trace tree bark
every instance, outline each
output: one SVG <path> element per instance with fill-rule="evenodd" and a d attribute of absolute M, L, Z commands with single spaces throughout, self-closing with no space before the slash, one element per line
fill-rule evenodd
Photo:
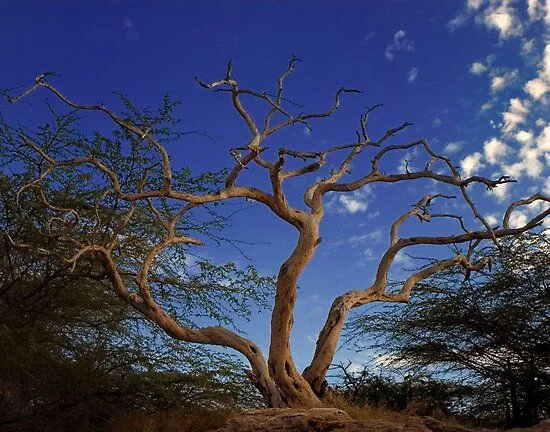
<path fill-rule="evenodd" d="M 303 270 L 312 257 L 320 241 L 318 236 L 319 232 L 319 222 L 310 220 L 301 228 L 298 243 L 290 256 L 281 266 L 277 278 L 275 302 L 271 322 L 271 338 L 268 364 L 269 368 L 269 373 L 279 389 L 283 400 L 287 406 L 296 407 L 310 407 L 319 406 L 321 402 L 308 383 L 298 371 L 293 361 L 290 349 L 290 337 L 293 324 L 293 317 L 297 293 L 297 281 Z"/>

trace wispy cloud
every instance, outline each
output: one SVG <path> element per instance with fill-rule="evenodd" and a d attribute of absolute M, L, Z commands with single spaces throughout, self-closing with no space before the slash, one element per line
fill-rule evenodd
<path fill-rule="evenodd" d="M 367 45 L 375 35 L 374 31 L 369 33 L 363 36 L 363 38 L 361 42 L 362 45 Z"/>
<path fill-rule="evenodd" d="M 519 76 L 519 72 L 516 68 L 512 70 L 506 71 L 500 74 L 494 74 L 491 79 L 491 89 L 493 92 L 497 92 L 512 84 Z"/>
<path fill-rule="evenodd" d="M 445 146 L 443 150 L 445 154 L 452 154 L 456 153 L 461 149 L 465 142 L 461 141 L 453 141 L 455 142 L 450 142 Z"/>
<path fill-rule="evenodd" d="M 343 193 L 333 194 L 332 196 L 327 202 L 326 206 L 329 211 L 342 214 L 353 214 L 366 212 L 368 208 L 369 200 L 373 195 L 369 187 L 364 187 L 351 193 L 341 194 Z"/>
<path fill-rule="evenodd" d="M 406 37 L 406 32 L 403 30 L 398 30 L 394 35 L 392 42 L 386 46 L 385 52 L 385 56 L 387 60 L 392 61 L 395 59 L 395 53 L 398 51 L 414 51 L 414 42 Z"/>
<path fill-rule="evenodd" d="M 417 78 L 419 73 L 419 69 L 417 67 L 413 67 L 409 72 L 407 76 L 407 79 L 409 83 L 415 82 Z"/>
<path fill-rule="evenodd" d="M 129 16 L 128 15 L 124 17 L 123 22 L 123 26 L 125 30 L 125 34 L 127 39 L 132 40 L 137 40 L 139 37 L 139 33 L 136 31 L 135 26 L 133 19 Z"/>

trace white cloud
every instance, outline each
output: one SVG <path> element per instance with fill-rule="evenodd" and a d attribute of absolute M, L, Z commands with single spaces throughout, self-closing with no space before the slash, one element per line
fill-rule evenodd
<path fill-rule="evenodd" d="M 491 102 L 486 102 L 488 103 L 484 103 L 481 107 L 481 111 L 485 111 L 489 110 L 493 106 Z"/>
<path fill-rule="evenodd" d="M 383 230 L 381 228 L 379 229 L 368 233 L 356 235 L 349 237 L 346 241 L 346 243 L 353 247 L 354 246 L 367 242 L 379 242 L 382 238 L 384 234 Z"/>
<path fill-rule="evenodd" d="M 487 66 L 480 62 L 474 62 L 471 66 L 469 70 L 471 74 L 478 75 L 480 75 L 484 73 L 488 70 Z"/>
<path fill-rule="evenodd" d="M 494 137 L 484 143 L 484 152 L 486 160 L 491 164 L 495 164 L 499 163 L 502 159 L 511 149 L 504 143 L 496 138 Z"/>
<path fill-rule="evenodd" d="M 408 82 L 412 83 L 413 82 L 417 79 L 419 73 L 419 69 L 417 67 L 413 67 L 409 72 L 407 76 Z"/>
<path fill-rule="evenodd" d="M 469 177 L 473 174 L 479 171 L 484 165 L 482 162 L 483 156 L 481 153 L 477 152 L 466 156 L 460 163 L 461 168 L 463 173 L 465 177 Z"/>
<path fill-rule="evenodd" d="M 397 168 L 400 173 L 403 173 L 415 171 L 416 169 L 412 163 L 416 157 L 418 153 L 418 147 L 414 147 L 413 149 L 408 151 L 404 154 L 403 158 Z"/>
<path fill-rule="evenodd" d="M 530 131 L 521 130 L 515 135 L 515 139 L 521 143 L 524 144 L 531 144 L 533 140 L 533 135 Z"/>
<path fill-rule="evenodd" d="M 550 86 L 543 79 L 538 77 L 527 82 L 524 87 L 525 90 L 533 99 L 538 100 L 542 98 L 550 89 Z"/>
<path fill-rule="evenodd" d="M 494 197 L 495 197 L 499 200 L 497 201 L 503 202 L 508 200 L 509 194 L 510 183 L 507 183 L 499 185 L 488 192 L 492 193 Z"/>
<path fill-rule="evenodd" d="M 460 150 L 464 143 L 463 141 L 457 141 L 453 142 L 450 142 L 445 146 L 443 150 L 445 154 L 451 154 L 456 153 Z"/>
<path fill-rule="evenodd" d="M 410 256 L 406 254 L 402 249 L 399 253 L 395 256 L 394 261 L 395 264 L 403 267 L 412 264 L 412 260 Z"/>
<path fill-rule="evenodd" d="M 491 5 L 485 9 L 481 21 L 483 23 L 489 28 L 497 30 L 501 39 L 506 39 L 513 36 L 517 36 L 523 34 L 523 28 L 521 22 L 516 14 L 517 12 L 514 8 L 510 7 L 510 0 L 503 0 L 499 3 L 493 1 Z"/>
<path fill-rule="evenodd" d="M 499 224 L 498 220 L 495 215 L 491 214 L 485 217 L 485 218 L 488 224 L 493 227 Z"/>
<path fill-rule="evenodd" d="M 528 218 L 526 214 L 519 210 L 517 210 L 512 213 L 510 218 L 509 220 L 509 224 L 511 228 L 518 228 L 523 226 L 528 222 Z"/>
<path fill-rule="evenodd" d="M 537 148 L 539 152 L 550 152 L 550 126 L 546 126 L 543 130 L 539 136 L 536 141 Z"/>
<path fill-rule="evenodd" d="M 542 78 L 548 82 L 550 82 L 550 42 L 546 44 L 545 48 L 544 55 L 541 66 L 542 66 L 541 72 L 540 74 Z M 550 4 L 548 5 L 549 11 L 548 15 L 550 15 Z"/>
<path fill-rule="evenodd" d="M 518 78 L 519 74 L 518 70 L 514 69 L 505 73 L 502 75 L 496 75 L 492 77 L 491 85 L 491 89 L 493 92 L 497 92 L 503 89 L 508 86 L 514 81 Z"/>
<path fill-rule="evenodd" d="M 339 201 L 348 213 L 352 213 L 362 212 L 366 211 L 367 207 L 367 201 L 362 201 L 346 195 L 339 196 Z"/>
<path fill-rule="evenodd" d="M 533 51 L 535 47 L 535 39 L 525 39 L 522 41 L 521 50 L 522 54 L 527 55 L 531 54 Z"/>
<path fill-rule="evenodd" d="M 527 0 L 528 6 L 528 10 L 527 8 L 528 14 L 529 16 L 532 21 L 536 21 L 539 20 L 544 17 L 545 8 L 542 0 Z"/>
<path fill-rule="evenodd" d="M 414 51 L 414 42 L 411 40 L 406 38 L 406 32 L 403 30 L 398 30 L 394 35 L 392 43 L 388 44 L 385 50 L 385 56 L 387 60 L 392 61 L 395 59 L 395 51 Z"/>
<path fill-rule="evenodd" d="M 467 7 L 470 9 L 478 10 L 484 1 L 485 0 L 467 0 Z"/>
<path fill-rule="evenodd" d="M 540 162 L 539 157 L 539 152 L 536 148 L 532 148 L 528 146 L 524 146 L 520 151 L 520 158 L 521 158 L 525 168 L 525 172 L 526 172 L 528 176 L 535 178 L 539 177 L 544 169 L 544 165 Z"/>
<path fill-rule="evenodd" d="M 483 144 L 482 150 L 473 150 L 459 163 L 465 175 L 472 175 L 490 164 L 498 167 L 498 171 L 492 175 L 506 174 L 516 178 L 528 176 L 535 189 L 548 178 L 550 163 L 550 122 L 545 117 L 550 99 L 550 0 L 464 0 L 464 5 L 460 12 L 463 21 L 472 17 L 477 24 L 486 28 L 501 40 L 497 47 L 503 47 L 500 57 L 491 56 L 469 64 L 469 72 L 474 75 L 486 75 L 489 82 L 490 98 L 482 107 L 493 130 L 493 135 L 488 136 Z M 507 59 L 509 49 L 514 49 L 525 63 L 516 69 L 505 69 L 506 64 L 497 65 L 496 61 Z M 502 185 L 494 190 L 491 195 L 500 200 L 508 199 L 512 189 L 507 185 Z M 500 108 L 506 103 L 501 94 L 511 94 L 507 108 Z M 532 23 L 545 20 L 545 28 L 538 24 Z M 494 115 L 502 115 L 500 123 Z M 528 215 L 527 209 L 521 209 Z"/>
<path fill-rule="evenodd" d="M 453 32 L 465 24 L 469 17 L 469 14 L 466 12 L 460 12 L 451 20 L 447 23 L 447 28 L 452 32 Z"/>
<path fill-rule="evenodd" d="M 525 122 L 526 116 L 529 112 L 529 105 L 528 101 L 523 101 L 518 98 L 511 98 L 510 101 L 510 107 L 509 111 L 503 113 L 504 125 L 502 130 L 506 133 L 510 133 L 515 129 L 517 125 Z"/>
<path fill-rule="evenodd" d="M 371 191 L 368 187 L 364 187 L 351 193 L 345 194 L 340 193 L 331 195 L 331 197 L 326 204 L 327 210 L 342 214 L 353 214 L 365 212 L 368 207 L 368 199 L 373 195 Z"/>
<path fill-rule="evenodd" d="M 435 127 L 439 127 L 443 123 L 441 119 L 438 117 L 436 118 L 432 121 L 433 126 Z"/>
<path fill-rule="evenodd" d="M 506 81 L 504 77 L 500 76 L 496 76 L 492 78 L 491 87 L 491 88 L 493 91 L 497 91 L 504 88 L 506 85 Z"/>

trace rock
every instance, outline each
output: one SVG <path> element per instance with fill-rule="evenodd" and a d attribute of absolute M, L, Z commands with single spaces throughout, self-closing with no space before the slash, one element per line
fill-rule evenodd
<path fill-rule="evenodd" d="M 535 425 L 531 427 L 523 429 L 521 428 L 517 428 L 509 429 L 507 432 L 550 432 L 550 419 L 546 419 Z"/>
<path fill-rule="evenodd" d="M 332 408 L 316 408 L 312 409 L 275 409 L 249 410 L 229 420 L 225 426 L 216 432 L 250 432 L 254 431 L 269 432 L 329 432 L 336 431 L 359 432 L 431 432 L 417 419 L 403 424 L 395 423 L 385 420 L 378 419 L 357 421 L 348 416 L 344 411 Z"/>
<path fill-rule="evenodd" d="M 288 432 L 293 431 L 300 432 L 315 431 L 322 432 L 326 431 L 351 430 L 349 429 L 343 429 L 353 421 L 344 411 L 330 408 L 316 408 L 308 410 L 302 409 L 271 409 L 249 410 L 229 420 L 225 427 L 218 429 L 218 432 L 247 432 L 252 431 L 273 432 L 284 431 Z"/>
<path fill-rule="evenodd" d="M 455 424 L 448 423 L 429 417 L 422 417 L 412 416 L 401 422 L 395 422 L 381 419 L 359 420 L 352 419 L 348 414 L 341 410 L 333 408 L 315 408 L 313 409 L 272 409 L 250 410 L 244 412 L 229 420 L 225 426 L 212 432 L 330 432 L 334 431 L 359 432 L 501 432 L 497 430 L 479 429 L 471 429 Z M 537 425 L 527 429 L 512 429 L 505 432 L 550 432 L 550 420 L 545 420 Z"/>

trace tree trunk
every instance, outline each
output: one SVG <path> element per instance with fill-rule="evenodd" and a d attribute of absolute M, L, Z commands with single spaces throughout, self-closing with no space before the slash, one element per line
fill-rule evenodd
<path fill-rule="evenodd" d="M 269 368 L 269 373 L 279 389 L 282 400 L 287 407 L 313 407 L 322 405 L 319 399 L 309 384 L 298 371 L 293 361 L 290 350 L 290 339 L 293 322 L 293 317 L 297 293 L 297 281 L 303 270 L 312 257 L 320 241 L 318 237 L 318 221 L 310 221 L 301 228 L 298 243 L 289 258 L 282 264 L 277 278 L 275 302 L 271 322 L 271 339 L 268 364 Z"/>

